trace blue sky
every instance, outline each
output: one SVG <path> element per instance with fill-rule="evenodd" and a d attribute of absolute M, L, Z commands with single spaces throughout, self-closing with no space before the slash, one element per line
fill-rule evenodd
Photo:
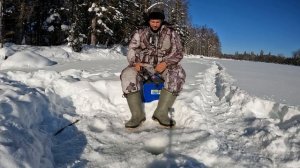
<path fill-rule="evenodd" d="M 300 49 L 300 0 L 189 0 L 189 12 L 193 25 L 200 25 L 198 26 L 206 25 L 214 30 L 218 35 L 221 41 L 222 49 L 223 53 L 245 52 L 243 51 L 259 53 L 262 49 L 266 53 L 270 52 L 275 55 L 282 54 L 289 57 L 297 50 Z"/>

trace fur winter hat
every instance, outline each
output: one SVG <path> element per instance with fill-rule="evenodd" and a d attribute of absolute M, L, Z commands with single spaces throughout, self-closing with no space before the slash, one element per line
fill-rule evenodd
<path fill-rule="evenodd" d="M 165 17 L 164 12 L 162 9 L 156 8 L 154 8 L 150 10 L 148 17 L 149 21 L 151 19 L 159 19 L 163 21 L 164 21 Z"/>

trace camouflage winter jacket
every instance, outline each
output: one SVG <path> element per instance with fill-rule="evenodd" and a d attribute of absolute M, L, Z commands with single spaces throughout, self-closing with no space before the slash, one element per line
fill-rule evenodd
<path fill-rule="evenodd" d="M 142 29 L 136 31 L 130 43 L 127 57 L 129 64 L 132 65 L 135 63 L 145 63 L 150 64 L 154 66 L 163 61 L 167 63 L 168 66 L 173 65 L 177 65 L 183 57 L 183 49 L 181 44 L 180 39 L 176 32 L 172 29 L 164 25 L 163 24 L 159 32 L 153 33 L 149 27 Z"/>

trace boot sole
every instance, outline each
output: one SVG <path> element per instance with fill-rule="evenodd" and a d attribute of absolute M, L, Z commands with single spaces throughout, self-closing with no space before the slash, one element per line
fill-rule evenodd
<path fill-rule="evenodd" d="M 152 119 L 153 120 L 157 122 L 162 126 L 169 128 L 171 128 L 175 126 L 175 124 L 170 123 L 173 125 L 167 125 L 160 122 L 159 119 L 153 116 Z"/>
<path fill-rule="evenodd" d="M 136 128 L 142 125 L 146 120 L 146 118 L 142 119 L 144 120 L 140 120 L 142 121 L 138 124 L 140 125 L 134 126 L 125 126 L 125 128 L 131 129 Z"/>

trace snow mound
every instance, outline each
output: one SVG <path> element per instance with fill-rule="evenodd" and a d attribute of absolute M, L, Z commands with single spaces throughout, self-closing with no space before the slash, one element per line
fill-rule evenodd
<path fill-rule="evenodd" d="M 1 92 L 0 101 L 0 159 L 1 167 L 53 167 L 51 148 L 51 144 L 48 138 L 48 135 L 41 131 L 41 126 L 45 120 L 49 120 L 52 118 L 48 110 L 48 103 L 47 99 L 38 89 L 30 88 L 18 82 L 6 80 L 7 79 L 0 78 L 0 94 Z"/>
<path fill-rule="evenodd" d="M 58 46 L 44 47 L 33 47 L 26 50 L 28 50 L 45 57 L 47 58 L 51 58 L 51 60 L 66 61 L 68 61 L 70 56 L 69 52 L 64 49 L 66 49 L 63 44 L 62 46 Z"/>
<path fill-rule="evenodd" d="M 67 127 L 70 123 L 72 118 L 67 114 L 74 112 L 74 108 L 67 98 L 65 99 L 57 95 L 51 90 L 30 87 L 21 82 L 9 79 L 8 76 L 1 74 L 0 77 L 0 158 L 0 167 L 30 167 L 34 168 L 45 167 L 61 167 L 60 163 L 73 163 L 74 159 L 73 156 L 79 157 L 86 143 L 85 136 L 74 127 Z M 44 76 L 45 79 L 50 77 L 49 81 L 40 82 L 35 84 L 36 80 L 30 80 L 28 81 L 36 85 L 35 86 L 49 83 L 51 79 L 55 79 L 55 74 L 54 72 Z M 95 122 L 93 125 L 96 129 L 105 129 L 103 124 Z M 44 78 L 38 74 L 34 76 L 38 79 Z M 27 80 L 31 76 L 27 76 L 22 78 Z M 63 130 L 57 133 L 63 127 L 69 131 Z M 25 75 L 22 72 L 18 77 Z M 72 157 L 66 155 L 71 153 Z M 67 141 L 72 138 L 71 142 Z M 61 149 L 63 145 L 63 151 Z"/>
<path fill-rule="evenodd" d="M 2 62 L 1 66 L 0 67 L 1 70 L 5 69 L 18 68 L 42 68 L 46 66 L 50 66 L 56 64 L 56 62 L 52 61 L 47 58 L 35 53 L 31 51 L 20 51 L 22 52 L 18 52 L 10 56 L 6 61 Z"/>
<path fill-rule="evenodd" d="M 0 59 L 5 59 L 10 56 L 14 54 L 15 52 L 15 51 L 8 47 L 4 47 L 0 49 Z"/>
<path fill-rule="evenodd" d="M 299 159 L 300 155 L 298 146 L 300 134 L 300 107 L 294 106 L 290 106 L 253 96 L 251 96 L 245 91 L 233 85 L 231 77 L 226 73 L 224 68 L 217 64 L 215 67 L 216 81 L 216 94 L 221 102 L 225 103 L 227 110 L 226 114 L 222 112 L 218 113 L 218 109 L 213 110 L 217 112 L 216 117 L 226 115 L 232 117 L 225 120 L 223 128 L 221 123 L 219 125 L 222 129 L 226 129 L 226 125 L 234 123 L 236 128 L 238 128 L 238 137 L 234 135 L 228 135 L 224 141 L 228 144 L 219 144 L 219 147 L 224 148 L 229 152 L 235 149 L 228 149 L 228 147 L 232 147 L 239 146 L 240 150 L 248 151 L 249 153 L 237 156 L 230 156 L 236 159 L 246 159 L 250 157 L 257 162 L 252 166 L 257 167 L 261 165 L 275 165 L 278 167 L 298 167 L 295 165 L 299 164 Z M 239 138 L 239 144 L 235 143 L 229 142 L 236 138 Z M 268 153 L 268 155 L 262 155 L 257 152 Z"/>
<path fill-rule="evenodd" d="M 168 137 L 164 137 L 158 136 L 160 137 L 155 137 L 145 140 L 144 145 L 145 150 L 152 154 L 157 155 L 165 152 L 166 147 L 167 148 L 169 141 Z"/>

